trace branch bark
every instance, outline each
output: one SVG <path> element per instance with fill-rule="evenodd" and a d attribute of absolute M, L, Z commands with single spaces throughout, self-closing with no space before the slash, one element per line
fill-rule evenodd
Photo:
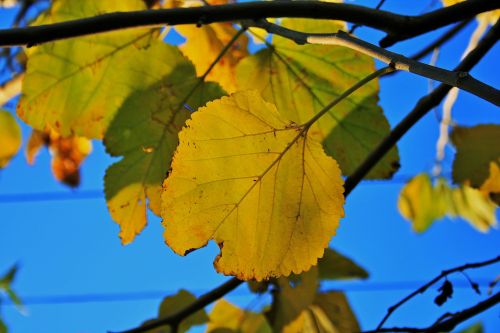
<path fill-rule="evenodd" d="M 482 267 L 500 262 L 500 256 L 496 256 L 498 257 L 492 259 L 481 262 L 467 264 L 450 269 L 444 271 L 432 280 L 427 283 L 415 291 L 410 294 L 394 305 L 389 308 L 386 314 L 377 327 L 376 331 L 380 330 L 384 324 L 388 319 L 391 315 L 396 310 L 411 299 L 418 295 L 423 293 L 430 287 L 436 283 L 443 278 L 451 274 L 458 272 L 462 272 L 469 269 L 473 269 Z"/>
<path fill-rule="evenodd" d="M 302 1 L 284 2 L 280 1 L 264 2 L 259 1 L 224 5 L 123 12 L 110 13 L 86 18 L 38 26 L 0 30 L 0 47 L 9 47 L 26 45 L 31 46 L 47 42 L 129 28 L 144 26 L 191 24 L 199 25 L 220 22 L 286 17 L 342 20 L 374 28 L 386 32 L 387 36 L 380 41 L 380 45 L 384 47 L 390 46 L 396 43 L 437 29 L 453 23 L 471 18 L 478 14 L 500 8 L 500 4 L 496 1 L 486 0 L 470 0 L 418 16 L 407 16 L 350 4 L 321 2 L 317 1 Z"/>
<path fill-rule="evenodd" d="M 485 300 L 473 306 L 456 313 L 448 315 L 446 320 L 439 321 L 431 326 L 423 328 L 403 327 L 382 328 L 370 331 L 365 331 L 362 333 L 374 333 L 393 332 L 416 333 L 431 333 L 450 332 L 458 325 L 475 316 L 500 303 L 500 292 L 497 292 L 496 294 Z"/>
<path fill-rule="evenodd" d="M 500 91 L 474 78 L 466 72 L 462 71 L 450 71 L 438 67 L 432 66 L 376 46 L 341 31 L 331 34 L 313 34 L 296 31 L 263 20 L 252 23 L 248 21 L 247 25 L 257 27 L 265 30 L 270 33 L 275 34 L 294 41 L 299 44 L 310 44 L 333 45 L 345 46 L 377 59 L 392 66 L 396 69 L 406 71 L 462 89 L 471 93 L 498 106 L 500 105 Z"/>
<path fill-rule="evenodd" d="M 15 76 L 10 80 L 1 85 L 0 86 L 0 107 L 7 103 L 10 100 L 16 96 L 21 92 L 22 85 L 22 81 L 24 77 L 24 73 L 20 73 Z"/>
<path fill-rule="evenodd" d="M 350 192 L 385 155 L 401 138 L 404 134 L 425 115 L 443 100 L 452 87 L 444 84 L 441 84 L 429 94 L 423 97 L 419 100 L 414 108 L 391 132 L 369 155 L 361 165 L 346 179 L 345 185 L 346 193 Z M 496 43 L 500 34 L 500 22 L 497 22 L 494 26 L 479 43 L 477 47 L 467 55 L 455 69 L 457 71 L 470 71 Z"/>

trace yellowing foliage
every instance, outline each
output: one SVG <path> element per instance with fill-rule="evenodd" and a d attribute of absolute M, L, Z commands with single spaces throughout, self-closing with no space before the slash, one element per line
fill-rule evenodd
<path fill-rule="evenodd" d="M 104 142 L 108 153 L 114 156 L 123 156 L 122 160 L 112 165 L 107 169 L 105 179 L 105 192 L 109 210 L 113 219 L 120 225 L 120 237 L 123 244 L 129 244 L 145 226 L 147 221 L 147 206 L 158 215 L 160 214 L 160 202 L 161 186 L 170 166 L 172 156 L 178 142 L 178 132 L 190 116 L 185 104 L 197 109 L 208 101 L 220 97 L 223 93 L 217 84 L 202 82 L 196 75 L 192 65 L 175 47 L 161 43 L 155 43 L 148 48 L 148 53 L 153 57 L 149 60 L 150 66 L 156 70 L 147 76 L 154 84 L 129 96 L 119 109 L 105 136 Z"/>
<path fill-rule="evenodd" d="M 144 88 L 153 83 L 145 73 L 154 72 L 152 68 L 151 56 L 145 48 L 152 39 L 152 30 L 141 28 L 95 35 L 43 44 L 27 50 L 28 59 L 26 72 L 23 84 L 21 100 L 18 105 L 18 115 L 30 125 L 39 130 L 51 129 L 66 137 L 73 134 L 94 138 L 101 138 L 120 105 L 131 92 Z M 55 0 L 49 10 L 36 19 L 33 25 L 47 24 L 96 15 L 108 12 L 139 10 L 145 9 L 144 1 L 140 0 L 107 1 L 95 0 L 76 1 L 72 0 Z"/>
<path fill-rule="evenodd" d="M 0 168 L 3 168 L 7 166 L 12 157 L 16 155 L 21 146 L 22 142 L 22 137 L 21 130 L 17 122 L 13 116 L 8 112 L 0 109 Z"/>
<path fill-rule="evenodd" d="M 194 25 L 184 25 L 176 26 L 175 29 L 186 38 L 185 43 L 180 46 L 181 51 L 194 63 L 198 77 L 202 76 L 207 70 L 234 36 L 238 33 L 238 29 L 234 27 L 231 23 L 217 23 L 198 27 Z M 248 46 L 248 38 L 245 34 L 241 34 L 238 38 L 207 75 L 206 79 L 218 82 L 223 87 L 226 92 L 231 93 L 236 91 L 236 75 L 235 70 L 236 66 L 242 58 L 248 55 L 247 44 Z M 174 2 L 166 5 L 169 6 L 181 6 L 188 7 L 204 5 L 202 1 L 172 1 Z M 216 5 L 228 3 L 228 0 L 212 0 L 207 2 L 211 5 Z"/>
<path fill-rule="evenodd" d="M 426 230 L 435 220 L 443 218 L 447 215 L 451 217 L 460 217 L 466 220 L 474 227 L 480 231 L 485 232 L 497 225 L 495 213 L 496 206 L 487 195 L 476 189 L 465 185 L 455 188 L 450 188 L 446 180 L 439 178 L 434 186 L 429 176 L 423 173 L 416 176 L 405 185 L 400 194 L 398 205 L 400 212 L 406 219 L 410 220 L 415 231 L 422 232 Z"/>
<path fill-rule="evenodd" d="M 243 279 L 254 279 L 259 280 L 302 272 L 309 269 L 323 254 L 343 215 L 343 182 L 337 163 L 325 154 L 320 143 L 310 136 L 307 129 L 288 120 L 279 114 L 273 105 L 264 101 L 256 91 L 245 91 L 210 103 L 196 112 L 179 135 L 180 143 L 173 160 L 171 173 L 165 182 L 162 197 L 162 214 L 166 243 L 177 253 L 183 255 L 206 244 L 212 238 L 222 249 L 214 264 L 217 271 Z"/>

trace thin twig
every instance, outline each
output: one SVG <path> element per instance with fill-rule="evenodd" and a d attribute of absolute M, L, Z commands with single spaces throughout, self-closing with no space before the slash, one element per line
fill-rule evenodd
<path fill-rule="evenodd" d="M 496 294 L 487 299 L 459 312 L 451 314 L 447 314 L 446 320 L 439 320 L 431 326 L 423 328 L 403 327 L 380 328 L 370 331 L 365 331 L 362 333 L 373 333 L 394 332 L 417 333 L 432 333 L 449 332 L 457 327 L 456 326 L 475 316 L 500 303 L 500 292 L 497 292 Z"/>
<path fill-rule="evenodd" d="M 407 131 L 425 115 L 442 101 L 452 87 L 441 83 L 434 91 L 420 99 L 414 108 L 382 141 L 368 156 L 352 174 L 346 179 L 345 186 L 346 192 L 351 191 L 385 155 L 404 135 Z M 493 28 L 491 28 L 475 49 L 468 54 L 455 69 L 457 71 L 470 71 L 496 43 L 500 34 L 500 24 L 498 21 Z"/>
<path fill-rule="evenodd" d="M 295 31 L 264 20 L 260 20 L 253 23 L 246 24 L 263 29 L 269 32 L 294 41 L 299 44 L 310 44 L 333 45 L 345 46 L 375 58 L 387 64 L 391 64 L 395 69 L 407 71 L 434 80 L 465 90 L 473 94 L 498 106 L 500 105 L 500 91 L 474 78 L 466 72 L 462 71 L 450 71 L 423 63 L 393 52 L 384 49 L 350 35 L 342 31 L 330 34 L 314 34 Z"/>
<path fill-rule="evenodd" d="M 407 296 L 394 305 L 388 308 L 387 313 L 378 325 L 376 331 L 381 329 L 384 324 L 388 319 L 394 311 L 395 311 L 404 304 L 414 297 L 425 292 L 428 288 L 447 276 L 456 272 L 461 272 L 465 270 L 478 268 L 494 264 L 500 262 L 500 256 L 496 256 L 498 257 L 492 259 L 480 262 L 475 263 L 471 263 L 463 265 L 444 271 L 432 280 L 422 286 L 418 289 L 411 293 Z"/>
<path fill-rule="evenodd" d="M 223 284 L 198 298 L 192 303 L 184 308 L 169 316 L 130 330 L 121 332 L 124 333 L 134 333 L 145 332 L 166 325 L 177 325 L 185 318 L 193 314 L 202 309 L 216 300 L 223 297 L 224 295 L 237 288 L 243 281 L 233 278 Z"/>
<path fill-rule="evenodd" d="M 358 28 L 362 25 L 356 24 L 354 25 L 353 25 L 351 29 L 349 31 L 350 34 L 353 34 L 357 28 Z M 375 10 L 379 10 L 383 4 L 384 4 L 385 0 L 380 0 L 376 7 L 375 6 Z"/>
<path fill-rule="evenodd" d="M 291 2 L 277 1 L 259 1 L 212 6 L 135 11 L 110 13 L 79 19 L 44 25 L 0 30 L 0 47 L 9 47 L 26 45 L 31 46 L 52 41 L 130 28 L 161 25 L 198 24 L 206 24 L 221 22 L 287 17 L 341 20 L 374 28 L 386 32 L 387 36 L 380 41 L 381 46 L 386 47 L 407 39 L 432 31 L 450 24 L 472 18 L 478 14 L 500 8 L 500 2 L 488 0 L 469 0 L 428 13 L 418 16 L 401 15 L 350 4 L 313 1 L 295 1 Z"/>

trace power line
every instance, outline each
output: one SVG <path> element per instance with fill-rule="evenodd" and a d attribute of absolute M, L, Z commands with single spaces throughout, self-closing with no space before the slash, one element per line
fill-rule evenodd
<path fill-rule="evenodd" d="M 69 304 L 100 303 L 111 302 L 143 301 L 152 300 L 160 300 L 169 295 L 177 293 L 173 290 L 167 291 L 152 290 L 146 291 L 103 293 L 68 294 L 64 295 L 54 295 L 20 296 L 24 305 L 46 305 Z M 381 292 L 403 290 L 412 290 L 416 289 L 428 281 L 392 281 L 390 282 L 335 282 L 327 284 L 329 285 L 339 285 L 336 287 L 329 287 L 328 290 L 333 290 L 347 292 Z M 470 282 L 463 280 L 457 280 L 452 282 L 455 289 L 471 289 Z M 241 288 L 231 293 L 232 296 L 245 296 L 254 295 L 246 288 Z M 483 289 L 487 288 L 490 280 L 484 278 L 479 279 L 474 279 Z M 0 304 L 11 306 L 15 304 L 9 299 L 4 299 L 0 298 Z M 207 290 L 192 290 L 193 294 L 202 295 Z"/>
<path fill-rule="evenodd" d="M 29 193 L 14 193 L 0 194 L 0 204 L 5 203 L 16 203 L 39 202 L 64 201 L 72 201 L 87 200 L 100 199 L 104 198 L 104 191 L 101 189 L 91 189 L 93 190 L 52 191 Z M 366 180 L 361 183 L 361 185 L 402 185 L 409 181 L 414 175 L 400 175 L 387 180 Z"/>

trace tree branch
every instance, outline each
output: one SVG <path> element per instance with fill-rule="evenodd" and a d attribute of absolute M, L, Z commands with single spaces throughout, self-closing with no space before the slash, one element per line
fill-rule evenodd
<path fill-rule="evenodd" d="M 426 114 L 440 103 L 445 97 L 452 87 L 441 83 L 435 90 L 433 90 L 430 94 L 423 97 L 419 100 L 414 108 L 384 139 L 369 155 L 359 167 L 347 178 L 344 186 L 347 193 L 350 192 L 401 138 L 406 132 Z M 455 69 L 457 71 L 470 71 L 495 44 L 499 37 L 500 33 L 500 22 L 497 22 L 479 43 L 477 47 L 468 54 Z"/>
<path fill-rule="evenodd" d="M 466 72 L 462 71 L 450 71 L 423 63 L 393 52 L 384 49 L 354 37 L 342 31 L 331 34 L 313 34 L 301 32 L 289 29 L 264 20 L 253 22 L 246 25 L 257 27 L 265 30 L 270 33 L 275 34 L 294 41 L 299 44 L 311 44 L 334 45 L 344 46 L 358 51 L 362 53 L 375 58 L 387 64 L 391 64 L 396 69 L 406 71 L 462 89 L 471 93 L 498 106 L 500 105 L 500 91 L 474 78 Z"/>
<path fill-rule="evenodd" d="M 184 319 L 190 315 L 195 313 L 231 291 L 237 288 L 243 281 L 233 278 L 223 284 L 198 298 L 194 302 L 173 314 L 164 318 L 161 318 L 150 323 L 130 330 L 124 331 L 121 333 L 134 333 L 145 332 L 166 325 L 177 325 Z"/>
<path fill-rule="evenodd" d="M 15 76 L 10 80 L 0 85 L 0 107 L 7 103 L 10 100 L 16 96 L 21 92 L 22 82 L 22 81 L 24 77 L 24 73 L 20 73 Z"/>
<path fill-rule="evenodd" d="M 86 18 L 45 25 L 22 28 L 0 30 L 0 47 L 9 47 L 26 45 L 31 46 L 47 42 L 129 28 L 144 26 L 191 24 L 211 24 L 209 23 L 286 17 L 342 20 L 371 27 L 386 32 L 387 36 L 380 41 L 381 46 L 386 47 L 396 43 L 437 29 L 453 23 L 471 18 L 478 14 L 500 8 L 500 3 L 489 0 L 470 0 L 418 16 L 407 16 L 350 4 L 321 2 L 317 1 L 295 1 L 291 2 L 273 1 L 237 3 L 224 5 L 138 11 L 109 13 Z"/>
<path fill-rule="evenodd" d="M 407 296 L 397 303 L 389 308 L 386 314 L 379 324 L 374 332 L 379 332 L 382 327 L 394 311 L 395 311 L 404 304 L 414 297 L 425 292 L 429 288 L 443 278 L 451 274 L 458 272 L 462 272 L 469 269 L 473 269 L 482 267 L 500 262 L 500 256 L 496 256 L 498 257 L 492 259 L 481 262 L 467 264 L 460 266 L 441 272 L 438 276 Z M 445 321 L 439 322 L 444 323 Z"/>
<path fill-rule="evenodd" d="M 485 300 L 473 306 L 456 313 L 448 315 L 446 320 L 439 321 L 429 327 L 423 328 L 400 327 L 382 328 L 370 331 L 365 331 L 362 333 L 371 333 L 394 332 L 417 333 L 423 332 L 430 333 L 450 332 L 452 330 L 461 323 L 471 318 L 500 303 L 500 292 L 497 292 L 496 294 Z"/>

